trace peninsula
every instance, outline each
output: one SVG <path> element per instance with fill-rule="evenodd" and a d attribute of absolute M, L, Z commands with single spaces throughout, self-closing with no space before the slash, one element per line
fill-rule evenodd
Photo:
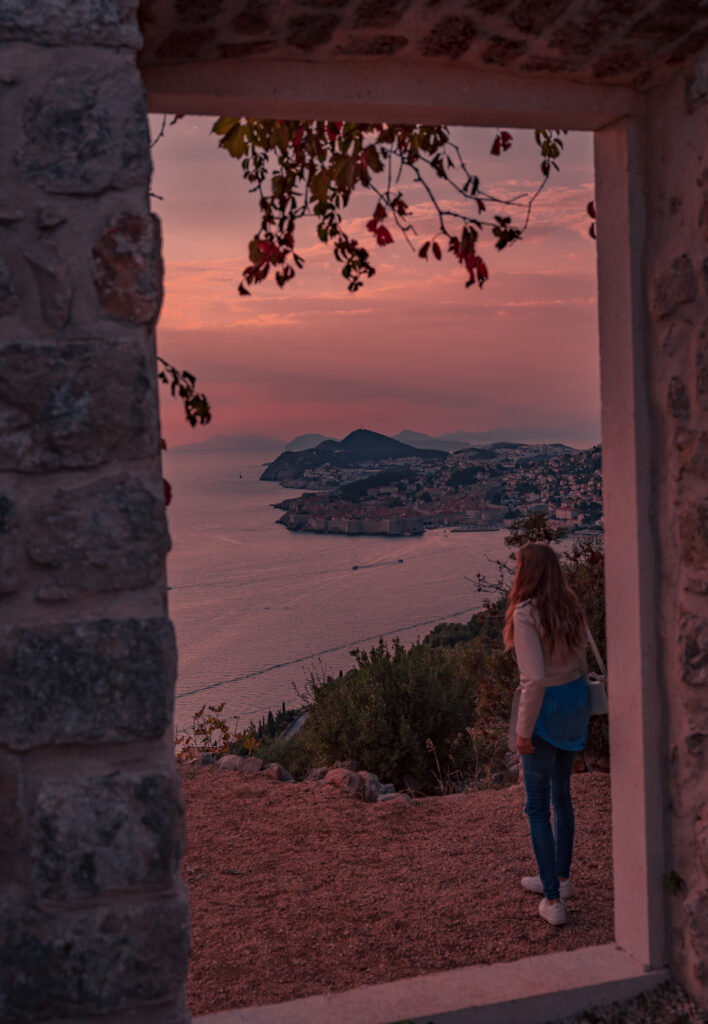
<path fill-rule="evenodd" d="M 449 452 L 417 448 L 368 430 L 356 430 L 340 441 L 326 441 L 307 451 L 282 453 L 266 469 L 260 479 L 278 481 L 285 487 L 307 489 L 305 494 L 275 504 L 283 513 L 278 522 L 292 530 L 353 535 L 363 534 L 414 535 L 441 526 L 457 531 L 493 530 L 512 526 L 517 519 L 542 511 L 565 532 L 579 529 L 598 533 L 602 528 L 601 467 L 600 445 L 584 451 L 560 444 L 534 444 L 499 442 Z"/>

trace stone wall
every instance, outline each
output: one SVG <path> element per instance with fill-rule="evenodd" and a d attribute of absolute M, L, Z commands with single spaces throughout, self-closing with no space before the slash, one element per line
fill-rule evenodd
<path fill-rule="evenodd" d="M 669 801 L 666 874 L 669 927 L 668 946 L 678 976 L 704 1007 L 708 1004 L 708 648 L 708 151 L 708 49 L 704 49 L 668 88 L 648 97 L 645 161 L 648 206 L 645 267 L 651 328 L 649 340 L 657 528 L 660 544 L 658 630 L 662 645 L 662 670 L 668 726 Z"/>
<path fill-rule="evenodd" d="M 175 669 L 175 641 L 166 615 L 164 558 L 169 545 L 162 497 L 153 328 L 161 301 L 160 229 L 149 211 L 149 154 L 143 91 L 134 56 L 140 44 L 134 0 L 0 0 L 0 455 L 0 936 L 0 1019 L 7 1022 L 97 1020 L 187 1024 L 183 993 L 188 951 L 188 912 L 177 872 L 183 841 L 183 810 L 172 759 L 171 711 Z M 708 752 L 708 276 L 708 164 L 705 154 L 708 66 L 705 48 L 673 81 L 649 96 L 643 133 L 648 212 L 644 259 L 650 326 L 647 341 L 654 483 L 659 582 L 656 610 L 669 748 L 655 755 L 670 767 L 666 845 L 670 932 L 667 945 L 677 974 L 704 1005 L 708 1005 L 708 807 L 704 782 Z"/>
<path fill-rule="evenodd" d="M 0 933 L 0 1020 L 14 1022 L 100 1019 L 187 1023 L 183 992 L 188 952 L 188 903 L 177 874 L 184 838 L 183 806 L 172 755 L 172 698 L 176 664 L 174 636 L 166 615 L 164 561 L 169 545 L 161 482 L 154 334 L 161 298 L 160 224 L 149 213 L 150 162 L 144 96 L 134 54 L 141 41 L 131 0 L 58 0 L 50 5 L 4 0 L 0 7 L 0 469 Z"/>

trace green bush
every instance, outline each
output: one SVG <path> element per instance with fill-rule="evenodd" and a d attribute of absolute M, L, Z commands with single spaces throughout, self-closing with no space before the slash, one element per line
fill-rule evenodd
<path fill-rule="evenodd" d="M 355 651 L 356 667 L 344 675 L 312 674 L 305 693 L 297 695 L 309 706 L 310 716 L 300 732 L 287 741 L 277 735 L 298 713 L 279 711 L 272 724 L 267 718 L 242 738 L 242 745 L 258 743 L 257 755 L 280 763 L 299 779 L 313 768 L 349 759 L 401 789 L 410 777 L 417 779 L 426 793 L 465 788 L 485 788 L 511 781 L 505 760 L 510 708 L 519 677 L 513 653 L 504 651 L 502 635 L 507 594 L 515 568 L 513 557 L 498 564 L 498 579 L 490 582 L 479 576 L 480 588 L 495 596 L 466 623 L 440 623 L 419 643 L 406 650 L 397 640 L 390 648 L 382 639 L 370 652 Z M 603 543 L 599 537 L 579 537 L 560 557 L 566 577 L 577 593 L 602 653 L 605 648 Z M 589 767 L 608 768 L 607 720 L 594 718 L 586 754 Z M 541 513 L 519 523 L 510 546 L 544 538 L 548 523 Z"/>
<path fill-rule="evenodd" d="M 290 738 L 286 739 L 280 737 L 270 740 L 264 740 L 256 754 L 266 762 L 276 762 L 280 764 L 296 778 L 301 779 L 305 777 L 311 768 L 320 766 L 315 761 L 315 755 L 308 745 L 305 728 Z"/>
<path fill-rule="evenodd" d="M 369 652 L 355 651 L 356 668 L 342 677 L 310 681 L 312 707 L 302 736 L 313 763 L 331 764 L 338 760 L 352 759 L 359 767 L 373 772 L 385 781 L 404 787 L 408 776 L 417 779 L 426 791 L 439 791 L 438 764 L 445 766 L 468 741 L 465 729 L 475 723 L 475 689 L 461 662 L 448 651 L 417 642 L 408 650 L 395 639 L 391 648 L 381 639 Z"/>

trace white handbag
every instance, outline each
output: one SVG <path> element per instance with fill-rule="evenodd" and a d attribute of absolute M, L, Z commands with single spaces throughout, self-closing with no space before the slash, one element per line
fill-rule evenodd
<path fill-rule="evenodd" d="M 597 715 L 608 714 L 609 709 L 607 689 L 607 674 L 606 667 L 592 634 L 588 627 L 587 632 L 588 639 L 596 661 L 600 669 L 600 673 L 589 673 L 586 677 L 590 701 L 590 715 Z"/>

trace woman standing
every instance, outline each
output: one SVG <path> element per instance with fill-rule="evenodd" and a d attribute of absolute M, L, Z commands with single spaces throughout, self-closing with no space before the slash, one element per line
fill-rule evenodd
<path fill-rule="evenodd" d="M 527 543 L 518 550 L 516 575 L 510 592 L 504 631 L 505 647 L 514 649 L 520 676 L 521 692 L 516 726 L 517 748 L 522 757 L 527 813 L 539 875 L 521 878 L 521 885 L 527 890 L 543 894 L 538 913 L 551 924 L 562 925 L 567 921 L 564 900 L 573 895 L 570 873 L 574 834 L 574 816 L 569 785 L 575 757 L 586 746 L 589 716 L 589 697 L 585 680 L 587 632 L 584 614 L 577 598 L 565 580 L 556 554 L 547 544 Z M 553 829 L 550 820 L 550 801 L 553 807 Z"/>

